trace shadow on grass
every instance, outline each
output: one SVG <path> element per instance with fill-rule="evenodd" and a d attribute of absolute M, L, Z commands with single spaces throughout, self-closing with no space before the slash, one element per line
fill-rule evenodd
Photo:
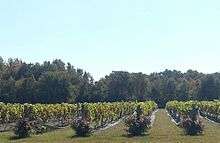
<path fill-rule="evenodd" d="M 144 137 L 149 135 L 151 133 L 146 133 L 141 135 L 135 136 L 131 134 L 123 134 L 122 137 L 132 138 L 137 137 Z"/>
<path fill-rule="evenodd" d="M 74 135 L 70 135 L 72 136 L 68 136 L 68 138 L 74 139 L 78 139 L 76 138 L 81 139 L 87 139 L 91 137 L 93 135 L 88 136 L 90 135 L 86 136 L 82 136 Z"/>
<path fill-rule="evenodd" d="M 204 133 L 197 134 L 193 135 L 189 135 L 184 133 L 178 134 L 181 136 L 194 137 L 201 137 L 205 135 Z"/>
<path fill-rule="evenodd" d="M 9 137 L 9 140 L 21 140 L 26 138 L 22 138 L 17 136 L 13 136 Z M 30 137 L 25 137 L 28 138 Z"/>

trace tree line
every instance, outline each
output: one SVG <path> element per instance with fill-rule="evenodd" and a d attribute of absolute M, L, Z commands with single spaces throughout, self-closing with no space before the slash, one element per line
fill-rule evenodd
<path fill-rule="evenodd" d="M 9 59 L 5 62 L 0 56 L 0 102 L 11 103 L 60 103 L 65 102 L 69 103 L 86 102 L 104 102 L 127 101 L 139 101 L 152 100 L 156 102 L 160 107 L 164 107 L 167 102 L 173 100 L 185 101 L 190 100 L 211 100 L 220 99 L 220 73 L 206 74 L 191 70 L 189 70 L 185 73 L 174 70 L 166 70 L 162 72 L 149 74 L 149 75 L 141 73 L 131 73 L 124 71 L 114 71 L 98 81 L 94 81 L 93 77 L 87 72 L 81 69 L 75 67 L 69 63 L 65 63 L 59 59 L 53 60 L 52 62 L 46 61 L 41 64 L 39 63 L 27 63 L 17 59 Z"/>

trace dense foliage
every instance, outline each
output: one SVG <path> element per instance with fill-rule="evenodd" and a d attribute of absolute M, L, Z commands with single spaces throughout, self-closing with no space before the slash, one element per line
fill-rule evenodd
<path fill-rule="evenodd" d="M 20 123 L 25 123 L 29 120 L 34 127 L 33 127 L 36 132 L 41 132 L 36 130 L 46 125 L 51 124 L 57 127 L 70 125 L 72 122 L 77 120 L 81 117 L 85 117 L 85 112 L 82 112 L 82 109 L 87 111 L 86 114 L 86 121 L 89 121 L 89 125 L 92 129 L 96 129 L 104 126 L 112 122 L 116 121 L 125 116 L 133 113 L 137 106 L 141 106 L 145 115 L 150 114 L 150 110 L 156 108 L 156 103 L 149 101 L 145 102 L 128 102 L 98 103 L 91 103 L 69 104 L 65 103 L 59 104 L 17 104 L 19 103 L 14 104 L 10 104 L 0 103 L 0 124 L 7 124 L 16 122 L 20 121 Z M 22 124 L 18 124 L 19 127 Z"/>
<path fill-rule="evenodd" d="M 0 124 L 11 123 L 12 123 L 17 121 L 24 116 L 26 112 L 25 108 L 28 108 L 29 110 L 29 115 L 32 120 L 36 120 L 40 118 L 43 122 L 47 122 L 52 119 L 55 120 L 60 120 L 60 121 L 68 119 L 77 114 L 77 105 L 71 104 L 61 103 L 63 104 L 18 104 L 20 103 L 13 104 L 7 103 L 9 104 L 0 103 Z"/>
<path fill-rule="evenodd" d="M 37 63 L 34 64 L 30 63 L 26 63 L 17 59 L 9 59 L 7 62 L 0 58 L 0 102 L 9 103 L 60 103 L 64 102 L 68 103 L 89 102 L 106 102 L 129 101 L 139 101 L 152 100 L 156 102 L 159 107 L 165 107 L 165 104 L 169 101 L 176 100 L 180 101 L 195 100 L 209 100 L 220 99 L 220 73 L 208 74 L 203 74 L 196 71 L 188 70 L 185 74 L 175 70 L 174 71 L 166 70 L 164 72 L 154 73 L 148 75 L 140 73 L 132 73 L 121 71 L 114 71 L 100 80 L 95 82 L 90 74 L 74 67 L 69 63 L 65 64 L 62 60 L 55 60 L 51 62 L 46 61 L 41 64 Z"/>

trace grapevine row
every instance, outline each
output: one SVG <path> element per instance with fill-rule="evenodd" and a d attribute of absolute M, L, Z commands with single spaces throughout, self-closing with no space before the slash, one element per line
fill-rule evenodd
<path fill-rule="evenodd" d="M 199 114 L 199 105 L 197 101 L 180 102 L 176 101 L 172 101 L 167 103 L 166 108 L 169 113 L 174 120 L 175 120 L 178 125 L 184 129 L 185 133 L 185 134 L 190 135 L 195 135 L 202 134 L 204 129 L 204 126 L 202 122 L 201 118 Z"/>
<path fill-rule="evenodd" d="M 17 122 L 20 119 L 25 115 L 29 115 L 27 116 L 32 120 L 36 120 L 40 119 L 41 120 L 45 123 L 51 120 L 54 121 L 67 121 L 73 119 L 78 116 L 80 116 L 80 111 L 82 107 L 82 106 L 86 107 L 89 112 L 89 117 L 92 124 L 94 128 L 102 126 L 111 122 L 117 121 L 119 119 L 127 115 L 133 114 L 137 106 L 140 105 L 146 115 L 150 114 L 156 107 L 156 103 L 155 103 L 151 101 L 146 101 L 148 102 L 125 102 L 103 103 L 91 103 L 69 104 L 65 103 L 59 104 L 10 104 L 0 103 L 0 124 L 5 124 Z"/>
<path fill-rule="evenodd" d="M 177 112 L 182 116 L 187 116 L 187 115 L 193 108 L 197 108 L 201 111 L 199 112 L 208 116 L 217 117 L 215 118 L 220 118 L 220 101 L 193 101 L 183 102 L 175 101 L 171 101 L 166 104 L 166 109 L 169 111 Z"/>
<path fill-rule="evenodd" d="M 210 119 L 216 122 L 219 122 L 220 124 L 220 101 L 201 101 L 203 102 L 199 102 L 198 105 L 200 108 L 200 112 L 202 116 L 205 116 Z"/>

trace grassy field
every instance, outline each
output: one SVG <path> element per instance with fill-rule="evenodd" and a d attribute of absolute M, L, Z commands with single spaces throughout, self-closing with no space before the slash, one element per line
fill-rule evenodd
<path fill-rule="evenodd" d="M 156 119 L 153 127 L 146 136 L 136 137 L 128 137 L 124 129 L 125 128 L 123 124 L 120 124 L 107 130 L 103 131 L 97 132 L 90 137 L 83 138 L 75 137 L 73 130 L 69 128 L 57 130 L 56 131 L 47 133 L 42 135 L 34 136 L 24 139 L 13 139 L 13 133 L 11 132 L 0 133 L 0 143 L 38 143 L 89 143 L 109 143 L 113 142 L 118 143 L 148 143 L 146 142 L 155 143 L 215 143 L 220 142 L 220 125 L 215 124 L 211 123 L 204 119 L 205 127 L 205 131 L 203 135 L 197 136 L 185 136 L 182 129 L 178 127 L 173 123 L 171 122 L 169 118 L 166 114 L 165 110 L 161 109 L 156 114 Z"/>

